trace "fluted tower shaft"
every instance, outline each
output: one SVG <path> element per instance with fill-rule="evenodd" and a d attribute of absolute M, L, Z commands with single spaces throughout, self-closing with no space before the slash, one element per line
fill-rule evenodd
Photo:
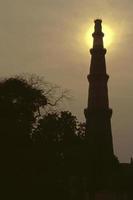
<path fill-rule="evenodd" d="M 104 35 L 102 31 L 102 21 L 98 19 L 96 21 L 95 19 L 95 24 L 94 33 L 92 34 L 93 38 L 93 47 L 94 48 L 90 49 L 91 57 L 90 72 L 88 76 L 87 77 L 89 82 L 89 86 L 88 105 L 86 110 L 85 108 L 86 126 L 86 135 L 89 146 L 89 151 L 91 156 L 95 161 L 95 165 L 97 162 L 102 163 L 108 162 L 108 163 L 112 162 L 114 156 L 113 147 L 112 137 L 111 124 L 112 109 L 109 108 L 108 89 L 107 83 L 109 78 L 109 77 L 106 72 L 106 65 L 105 58 L 106 50 L 104 47 L 103 43 L 103 39 Z"/>

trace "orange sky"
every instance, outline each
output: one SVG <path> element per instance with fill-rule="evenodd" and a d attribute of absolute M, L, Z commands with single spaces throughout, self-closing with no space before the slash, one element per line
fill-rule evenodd
<path fill-rule="evenodd" d="M 77 115 L 80 120 L 84 120 L 83 110 L 87 104 L 87 99 L 88 83 L 86 77 L 89 71 L 90 56 L 88 50 L 88 46 L 85 42 L 85 36 L 86 32 L 93 23 L 93 19 L 101 17 L 103 22 L 110 26 L 114 32 L 115 36 L 111 46 L 109 46 L 106 58 L 107 58 L 107 71 L 110 76 L 109 83 L 109 88 L 110 106 L 113 110 L 112 124 L 114 143 L 116 153 L 121 161 L 128 161 L 133 154 L 133 128 L 132 124 L 133 114 L 133 46 L 133 1 L 131 0 L 103 0 L 101 5 L 101 1 L 97 0 L 90 1 L 86 0 L 16 0 L 0 1 L 0 73 L 2 77 L 9 75 L 12 75 L 24 73 L 35 73 L 39 75 L 43 75 L 47 80 L 57 84 L 64 88 L 71 89 L 74 99 L 66 105 L 66 109 L 72 110 L 73 113 Z"/>

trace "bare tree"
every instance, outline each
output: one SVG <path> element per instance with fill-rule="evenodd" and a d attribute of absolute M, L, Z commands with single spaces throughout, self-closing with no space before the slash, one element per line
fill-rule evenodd
<path fill-rule="evenodd" d="M 39 106 L 36 114 L 36 118 L 40 117 L 45 114 L 57 111 L 63 108 L 64 110 L 64 108 L 63 104 L 71 100 L 72 98 L 72 96 L 70 90 L 66 89 L 63 89 L 59 86 L 55 84 L 49 82 L 45 80 L 46 79 L 42 76 L 41 76 L 34 74 L 21 74 L 23 75 L 18 75 L 14 77 L 21 80 L 24 80 L 30 85 L 34 88 L 40 90 L 41 90 L 42 94 L 46 97 L 47 101 L 47 106 L 46 104 L 43 108 Z"/>

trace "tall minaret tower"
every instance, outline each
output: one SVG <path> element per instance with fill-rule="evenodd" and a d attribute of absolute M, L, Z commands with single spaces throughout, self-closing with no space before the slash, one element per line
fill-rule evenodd
<path fill-rule="evenodd" d="M 107 168 L 107 164 L 109 167 L 113 161 L 114 157 L 113 146 L 112 139 L 111 124 L 112 109 L 109 108 L 108 89 L 107 83 L 109 78 L 109 77 L 106 72 L 106 64 L 105 59 L 106 49 L 104 48 L 103 41 L 104 34 L 102 31 L 102 20 L 96 18 L 95 23 L 95 29 L 93 35 L 92 33 L 93 39 L 93 47 L 94 48 L 90 49 L 91 57 L 90 72 L 88 76 L 87 76 L 89 83 L 89 88 L 88 105 L 86 110 L 85 108 L 86 126 L 86 138 L 88 144 L 87 144 L 89 151 L 90 160 L 93 165 L 98 166 L 98 171 L 102 170 L 103 167 Z"/>

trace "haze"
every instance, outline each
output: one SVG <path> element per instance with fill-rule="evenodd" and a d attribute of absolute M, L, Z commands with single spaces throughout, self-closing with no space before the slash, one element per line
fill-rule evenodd
<path fill-rule="evenodd" d="M 63 88 L 71 89 L 74 99 L 68 103 L 65 108 L 72 111 L 80 120 L 84 120 L 84 116 L 83 111 L 87 104 L 88 83 L 86 77 L 89 72 L 90 55 L 88 51 L 89 47 L 85 41 L 85 35 L 89 28 L 93 24 L 93 20 L 97 18 L 102 18 L 103 22 L 110 26 L 114 33 L 114 39 L 111 45 L 109 46 L 106 58 L 107 60 L 107 71 L 110 76 L 109 83 L 109 87 L 110 107 L 113 108 L 112 125 L 115 150 L 116 154 L 122 162 L 128 161 L 133 154 L 133 88 L 133 30 L 133 1 L 131 0 L 105 0 L 101 1 L 95 0 L 91 1 L 87 0 L 33 0 L 6 0 L 0 2 L 0 71 L 1 77 L 24 73 L 35 73 L 39 75 L 44 76 L 46 80 L 59 85 Z"/>

